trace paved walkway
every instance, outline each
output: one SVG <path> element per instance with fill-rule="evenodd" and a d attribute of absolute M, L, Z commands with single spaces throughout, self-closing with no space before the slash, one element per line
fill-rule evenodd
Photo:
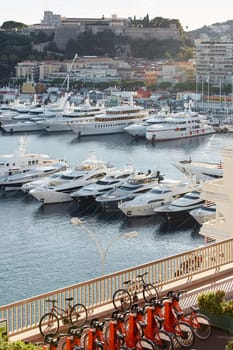
<path fill-rule="evenodd" d="M 233 335 L 219 329 L 213 328 L 212 334 L 208 340 L 200 340 L 197 338 L 195 338 L 195 341 L 193 347 L 190 349 L 193 350 L 225 350 L 225 347 L 227 343 L 231 340 L 233 340 Z"/>

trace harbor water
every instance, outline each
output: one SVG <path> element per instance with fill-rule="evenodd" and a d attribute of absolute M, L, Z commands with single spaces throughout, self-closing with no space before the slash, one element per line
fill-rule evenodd
<path fill-rule="evenodd" d="M 203 237 L 198 234 L 199 230 L 198 225 L 187 225 L 182 223 L 174 227 L 165 224 L 156 216 L 141 218 L 127 218 L 120 212 L 105 215 L 96 211 L 96 207 L 91 207 L 85 212 L 79 209 L 75 202 L 43 206 L 33 198 L 20 192 L 6 193 L 2 191 L 0 197 L 0 222 L 1 226 L 0 245 L 0 306 L 100 276 L 103 268 L 106 274 L 168 256 L 206 244 Z M 84 137 L 79 139 L 72 133 L 65 133 L 51 135 L 44 133 L 27 134 L 27 152 L 45 153 L 54 158 L 64 159 L 71 165 L 77 165 L 88 157 L 89 152 L 94 151 L 98 158 L 111 163 L 118 168 L 123 168 L 128 162 L 133 163 L 136 170 L 158 170 L 167 178 L 179 179 L 184 177 L 170 162 L 188 159 L 217 162 L 221 160 L 221 148 L 233 144 L 232 134 L 216 134 L 208 136 L 152 144 L 144 139 L 134 140 L 128 134 L 109 135 L 94 137 Z M 14 153 L 18 146 L 20 135 L 9 135 L 2 133 L 0 137 L 0 146 L 1 154 Z M 78 217 L 83 221 L 86 228 L 95 235 L 93 240 L 82 226 L 76 226 L 71 223 L 72 217 Z M 138 236 L 124 239 L 124 234 L 137 230 Z M 102 256 L 97 248 L 96 242 L 102 246 Z M 105 252 L 107 257 L 102 258 Z M 119 234 L 123 237 L 118 239 Z"/>

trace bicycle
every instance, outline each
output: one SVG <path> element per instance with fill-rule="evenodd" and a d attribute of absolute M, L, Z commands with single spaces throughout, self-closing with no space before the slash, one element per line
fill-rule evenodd
<path fill-rule="evenodd" d="M 137 350 L 158 350 L 158 347 L 155 342 L 151 340 L 144 336 L 144 332 L 143 330 L 146 326 L 146 324 L 143 319 L 143 309 L 139 307 L 135 306 L 129 313 L 125 321 L 125 329 L 126 333 L 125 340 L 125 344 L 119 349 L 124 350 L 130 350 L 128 349 Z"/>
<path fill-rule="evenodd" d="M 106 345 L 105 349 L 110 350 L 116 350 L 120 349 L 120 347 L 124 345 L 126 333 L 125 332 L 124 322 L 125 316 L 124 314 L 118 313 L 118 311 L 114 311 L 111 316 L 109 322 L 105 328 L 104 337 Z"/>
<path fill-rule="evenodd" d="M 53 335 L 53 336 L 57 334 L 59 330 L 60 324 L 60 319 L 64 325 L 70 323 L 82 327 L 86 323 L 87 319 L 87 310 L 85 306 L 81 303 L 77 303 L 72 306 L 70 302 L 73 300 L 73 296 L 65 299 L 68 303 L 67 307 L 68 308 L 64 309 L 56 304 L 58 300 L 52 299 L 47 299 L 46 302 L 53 304 L 49 312 L 45 313 L 41 318 L 39 324 L 39 329 L 42 336 L 46 336 L 48 334 Z"/>
<path fill-rule="evenodd" d="M 147 338 L 155 342 L 158 348 L 158 349 L 169 350 L 173 350 L 173 342 L 170 333 L 166 332 L 162 327 L 164 321 L 165 320 L 161 318 L 161 310 L 163 306 L 162 302 L 157 300 L 153 300 L 150 304 L 144 306 L 144 315 L 146 323 L 146 324 L 143 331 L 146 338 Z"/>
<path fill-rule="evenodd" d="M 127 287 L 126 289 L 122 288 L 115 291 L 113 295 L 113 304 L 116 310 L 120 310 L 120 311 L 124 312 L 130 309 L 133 304 L 138 302 L 139 298 L 139 293 L 142 293 L 144 301 L 148 303 L 153 298 L 159 299 L 158 298 L 158 292 L 156 288 L 152 283 L 147 283 L 144 279 L 144 275 L 145 277 L 148 273 L 149 272 L 145 272 L 145 273 L 137 275 L 135 280 L 130 280 L 123 282 Z"/>
<path fill-rule="evenodd" d="M 67 334 L 61 334 L 56 338 L 54 338 L 53 334 L 47 334 L 44 339 L 44 344 L 49 344 L 49 350 L 57 350 L 59 346 L 59 340 L 62 338 L 67 336 Z"/>
<path fill-rule="evenodd" d="M 105 321 L 101 322 L 97 320 L 99 319 L 92 319 L 90 323 L 90 326 L 88 330 L 87 334 L 84 335 L 83 340 L 83 350 L 103 350 L 104 348 L 104 322 Z"/>
<path fill-rule="evenodd" d="M 212 332 L 212 329 L 211 324 L 209 318 L 205 315 L 200 313 L 198 308 L 191 307 L 191 312 L 185 315 L 181 314 L 181 315 L 180 319 L 184 322 L 186 322 L 192 327 L 195 334 L 199 339 L 205 340 L 209 338 Z M 177 293 L 173 291 L 169 291 L 166 295 L 172 299 L 172 306 L 175 310 L 179 312 L 182 313 L 182 311 L 182 310 L 179 303 L 180 297 L 180 295 L 186 292 L 187 291 L 182 290 Z"/>
<path fill-rule="evenodd" d="M 174 315 L 174 310 L 172 306 L 172 301 L 169 299 L 165 297 L 163 302 L 164 306 L 164 316 L 163 327 L 165 331 L 171 334 L 174 348 L 178 347 L 177 346 L 177 342 L 181 347 L 188 348 L 192 346 L 194 342 L 194 332 L 192 327 L 186 322 L 181 321 L 180 319 L 182 315 L 182 313 L 176 312 Z"/>
<path fill-rule="evenodd" d="M 88 326 L 83 326 L 85 327 L 80 328 L 76 326 L 72 325 L 68 330 L 66 340 L 62 343 L 61 348 L 61 350 L 74 350 L 72 349 L 79 350 L 83 350 L 83 346 L 81 344 L 81 339 L 83 335 L 84 329 L 87 329 Z"/>

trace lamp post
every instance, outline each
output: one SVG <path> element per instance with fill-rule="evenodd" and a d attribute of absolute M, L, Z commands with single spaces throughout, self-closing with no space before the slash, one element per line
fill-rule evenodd
<path fill-rule="evenodd" d="M 104 275 L 105 269 L 105 260 L 110 248 L 113 244 L 115 242 L 121 239 L 122 238 L 133 238 L 138 236 L 138 235 L 137 231 L 133 231 L 123 234 L 118 235 L 111 240 L 108 244 L 105 249 L 103 247 L 95 235 L 90 229 L 86 227 L 85 223 L 76 217 L 71 218 L 71 222 L 73 225 L 77 225 L 81 227 L 81 228 L 95 243 L 99 253 L 101 260 L 101 271 L 102 275 Z"/>

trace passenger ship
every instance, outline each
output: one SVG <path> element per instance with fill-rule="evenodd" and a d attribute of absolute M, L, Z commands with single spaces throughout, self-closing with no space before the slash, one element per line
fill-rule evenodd
<path fill-rule="evenodd" d="M 215 129 L 210 125 L 206 116 L 197 113 L 190 110 L 189 111 L 174 113 L 169 117 L 165 118 L 164 122 L 158 124 L 154 124 L 147 127 L 146 134 L 146 139 L 150 141 L 156 141 L 177 139 L 197 136 L 211 134 L 215 133 Z"/>
<path fill-rule="evenodd" d="M 135 123 L 134 122 L 143 120 L 145 117 L 149 115 L 148 111 L 145 109 L 143 107 L 131 104 L 116 106 L 106 109 L 106 113 L 95 117 L 94 120 L 77 123 L 72 127 L 73 131 L 79 136 L 96 135 L 108 134 L 125 132 L 124 128 L 131 124 Z"/>

